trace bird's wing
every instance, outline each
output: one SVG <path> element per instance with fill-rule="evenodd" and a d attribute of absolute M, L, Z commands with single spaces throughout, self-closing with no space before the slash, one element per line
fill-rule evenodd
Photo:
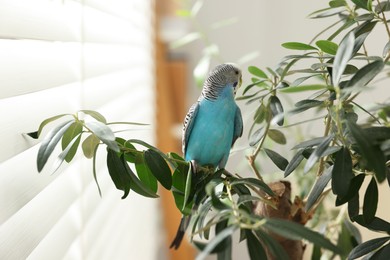
<path fill-rule="evenodd" d="M 233 134 L 232 147 L 237 139 L 237 138 L 241 137 L 243 132 L 243 123 L 241 111 L 239 107 L 237 107 L 236 114 L 235 113 L 234 128 L 234 132 Z"/>
<path fill-rule="evenodd" d="M 199 109 L 199 102 L 195 102 L 190 108 L 185 118 L 183 127 L 182 142 L 182 150 L 185 157 L 186 148 L 189 138 L 190 134 L 192 130 L 197 113 Z"/>

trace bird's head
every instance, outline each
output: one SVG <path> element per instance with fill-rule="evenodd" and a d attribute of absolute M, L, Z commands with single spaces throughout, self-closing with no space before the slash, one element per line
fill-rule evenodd
<path fill-rule="evenodd" d="M 233 95 L 235 95 L 242 82 L 242 73 L 240 69 L 234 64 L 230 63 L 224 63 L 226 64 L 221 64 L 217 66 L 209 73 L 204 85 L 203 92 L 203 96 L 209 99 L 214 99 L 227 88 L 233 89 Z"/>

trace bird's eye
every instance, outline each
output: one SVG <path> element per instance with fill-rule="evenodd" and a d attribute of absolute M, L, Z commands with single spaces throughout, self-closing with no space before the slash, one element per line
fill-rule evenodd
<path fill-rule="evenodd" d="M 236 87 L 238 83 L 239 82 L 234 82 L 233 85 L 233 87 Z"/>

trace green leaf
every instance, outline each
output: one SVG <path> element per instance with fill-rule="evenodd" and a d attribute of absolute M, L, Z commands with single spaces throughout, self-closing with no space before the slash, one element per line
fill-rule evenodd
<path fill-rule="evenodd" d="M 373 13 L 368 13 L 360 15 L 359 15 L 356 17 L 355 18 L 356 21 L 372 21 L 375 17 Z"/>
<path fill-rule="evenodd" d="M 201 36 L 202 35 L 198 32 L 192 32 L 176 40 L 171 42 L 169 46 L 171 49 L 175 49 L 181 47 L 190 43 L 200 38 Z"/>
<path fill-rule="evenodd" d="M 316 146 L 317 146 L 323 142 L 329 137 L 326 136 L 324 137 L 319 137 L 304 141 L 294 146 L 292 149 L 309 148 Z"/>
<path fill-rule="evenodd" d="M 85 157 L 89 159 L 93 157 L 96 148 L 99 144 L 100 142 L 99 138 L 94 134 L 92 133 L 83 141 L 82 145 L 82 149 Z"/>
<path fill-rule="evenodd" d="M 356 216 L 360 215 L 359 214 L 360 207 L 359 202 L 359 197 L 360 199 L 359 193 L 356 193 L 352 198 L 348 200 L 348 214 L 351 221 L 355 221 Z M 337 199 L 336 202 L 337 204 Z"/>
<path fill-rule="evenodd" d="M 288 93 L 296 93 L 306 91 L 324 90 L 328 88 L 328 86 L 319 84 L 314 84 L 310 85 L 304 85 L 294 86 L 290 86 L 286 88 L 280 89 L 279 92 Z"/>
<path fill-rule="evenodd" d="M 309 79 L 320 75 L 318 74 L 314 74 L 312 75 L 306 76 L 298 78 L 293 81 L 293 83 L 291 83 L 290 87 L 295 86 L 297 86 L 301 84 L 305 81 Z"/>
<path fill-rule="evenodd" d="M 345 19 L 347 20 L 342 20 L 342 22 L 344 22 L 342 26 L 338 29 L 330 36 L 326 39 L 331 41 L 335 38 L 342 32 L 350 27 L 356 23 L 357 22 L 353 19 Z"/>
<path fill-rule="evenodd" d="M 282 156 L 276 152 L 266 148 L 264 148 L 265 151 L 267 155 L 274 163 L 280 170 L 284 171 L 286 168 L 288 164 L 288 161 Z"/>
<path fill-rule="evenodd" d="M 195 17 L 202 8 L 202 7 L 204 3 L 204 1 L 200 0 L 197 1 L 196 0 L 192 6 L 191 11 L 191 16 L 194 17 Z"/>
<path fill-rule="evenodd" d="M 377 21 L 367 21 L 355 28 L 353 31 L 356 37 L 353 50 L 353 56 L 358 52 L 365 41 L 365 40 L 374 28 L 377 23 Z"/>
<path fill-rule="evenodd" d="M 361 257 L 379 248 L 385 243 L 390 240 L 390 237 L 388 236 L 386 237 L 377 238 L 370 240 L 369 240 L 357 246 L 349 253 L 348 258 L 349 259 L 351 260 L 354 259 Z"/>
<path fill-rule="evenodd" d="M 289 113 L 294 114 L 303 112 L 311 108 L 317 107 L 322 105 L 325 103 L 322 101 L 309 99 L 305 99 L 300 101 L 299 101 L 295 104 L 295 108 L 290 111 L 289 112 Z"/>
<path fill-rule="evenodd" d="M 373 11 L 372 8 L 372 0 L 368 0 L 367 3 L 367 8 L 365 8 L 369 11 Z"/>
<path fill-rule="evenodd" d="M 383 70 L 384 66 L 384 64 L 382 60 L 377 60 L 364 66 L 357 71 L 354 75 L 348 82 L 345 88 L 360 87 L 365 86 Z"/>
<path fill-rule="evenodd" d="M 70 149 L 65 158 L 65 161 L 69 163 L 73 158 L 75 155 L 77 151 L 77 149 L 81 139 L 81 135 L 80 134 L 82 133 L 83 127 L 82 123 L 80 121 L 76 121 L 70 126 L 64 134 L 62 138 L 62 150 L 66 150 L 65 149 L 69 144 L 72 140 L 78 136 L 77 141 L 73 143 L 73 145 Z"/>
<path fill-rule="evenodd" d="M 254 186 L 262 190 L 271 196 L 275 196 L 274 195 L 273 191 L 269 188 L 269 186 L 262 181 L 258 179 L 254 178 L 242 178 L 240 179 L 235 179 L 230 183 L 232 186 L 240 184 L 244 184 L 250 187 L 250 186 Z"/>
<path fill-rule="evenodd" d="M 254 122 L 257 124 L 259 124 L 263 122 L 268 111 L 267 110 L 266 106 L 262 103 L 261 104 L 257 109 L 254 116 Z"/>
<path fill-rule="evenodd" d="M 250 195 L 240 195 L 237 202 L 237 205 L 240 205 L 246 203 L 246 202 L 259 201 L 261 200 L 261 198 Z M 235 186 L 237 186 L 236 184 Z"/>
<path fill-rule="evenodd" d="M 156 152 L 160 154 L 160 156 L 164 158 L 165 160 L 170 161 L 170 158 L 165 154 L 153 146 L 149 144 L 144 141 L 136 139 L 129 139 L 131 140 L 126 140 L 128 141 L 126 142 L 139 144 L 145 147 L 155 151 Z"/>
<path fill-rule="evenodd" d="M 97 176 L 96 165 L 96 159 L 97 155 L 98 145 L 96 145 L 96 146 L 93 153 L 93 175 L 95 182 L 97 186 L 100 197 L 102 197 L 102 194 L 100 186 L 98 182 Z"/>
<path fill-rule="evenodd" d="M 285 135 L 280 131 L 276 129 L 269 129 L 268 133 L 268 137 L 272 139 L 275 142 L 279 144 L 283 144 L 283 145 L 287 143 L 287 141 Z"/>
<path fill-rule="evenodd" d="M 233 225 L 231 226 L 229 226 L 215 236 L 198 255 L 196 258 L 196 260 L 203 260 L 212 252 L 214 248 L 227 238 L 233 235 L 233 234 L 238 228 L 237 226 Z"/>
<path fill-rule="evenodd" d="M 342 6 L 342 7 L 331 8 L 327 8 L 316 11 L 310 14 L 309 17 L 313 19 L 320 18 L 328 17 L 336 15 L 341 13 L 346 10 L 346 8 Z"/>
<path fill-rule="evenodd" d="M 276 123 L 280 126 L 282 126 L 284 122 L 284 118 L 283 111 L 284 113 L 283 107 L 278 97 L 272 95 L 269 99 L 270 109 L 273 117 L 279 116 L 278 117 L 278 119 Z"/>
<path fill-rule="evenodd" d="M 168 157 L 173 159 L 176 160 L 172 162 L 174 162 L 176 167 L 183 166 L 187 166 L 188 164 L 182 156 L 178 155 L 178 154 L 173 152 L 169 152 L 168 155 Z"/>
<path fill-rule="evenodd" d="M 39 127 L 38 131 L 26 134 L 35 139 L 39 138 L 40 135 L 43 129 L 47 124 L 60 118 L 72 114 L 61 114 L 59 115 L 58 115 L 48 118 L 41 122 L 40 126 Z"/>
<path fill-rule="evenodd" d="M 268 79 L 266 78 L 268 78 L 265 72 L 257 67 L 255 66 L 250 66 L 249 65 L 248 70 L 251 74 L 260 78 Z"/>
<path fill-rule="evenodd" d="M 204 232 L 200 232 L 199 234 L 201 238 L 205 231 L 207 233 L 209 229 L 204 229 L 205 227 L 204 222 L 210 211 L 212 207 L 212 205 L 211 200 L 209 200 L 202 204 L 201 204 L 197 216 L 194 217 L 198 217 L 197 222 L 198 223 L 194 223 L 193 228 L 193 234 L 195 231 L 196 225 L 198 228 L 198 230 L 204 230 Z"/>
<path fill-rule="evenodd" d="M 262 244 L 258 239 L 252 232 L 252 230 L 245 230 L 247 244 L 247 248 L 249 253 L 250 259 L 254 260 L 259 259 L 267 259 L 267 255 L 265 249 L 264 249 Z"/>
<path fill-rule="evenodd" d="M 142 157 L 142 162 L 136 162 L 135 164 L 135 168 L 138 176 L 141 182 L 151 191 L 155 193 L 156 193 L 158 189 L 158 185 L 157 180 L 151 172 L 145 163 L 144 159 Z M 126 159 L 126 155 L 124 154 L 126 161 L 129 161 Z"/>
<path fill-rule="evenodd" d="M 323 157 L 326 151 L 329 146 L 330 142 L 333 140 L 334 136 L 332 133 L 331 135 L 327 136 L 314 150 L 308 159 L 304 168 L 304 173 L 307 173 L 315 164 L 319 159 L 319 158 Z"/>
<path fill-rule="evenodd" d="M 365 0 L 351 0 L 355 5 L 361 8 L 368 10 L 367 6 L 367 2 L 369 1 Z"/>
<path fill-rule="evenodd" d="M 181 211 L 185 211 L 185 208 L 189 201 L 188 202 L 192 189 L 192 172 L 193 172 L 192 168 L 192 164 L 191 163 L 188 165 L 188 169 L 186 177 L 185 184 L 184 193 L 183 206 L 181 209 Z"/>
<path fill-rule="evenodd" d="M 333 0 L 329 2 L 329 6 L 333 8 L 337 7 L 346 6 L 346 4 L 345 0 Z"/>
<path fill-rule="evenodd" d="M 375 178 L 372 178 L 366 190 L 364 198 L 363 209 L 363 216 L 366 223 L 368 223 L 372 222 L 375 216 L 377 208 L 378 202 L 378 189 L 377 184 Z"/>
<path fill-rule="evenodd" d="M 184 201 L 185 194 L 186 190 L 186 185 L 189 172 L 189 164 L 185 165 L 186 164 L 179 164 L 176 168 L 172 176 L 172 191 L 175 201 L 176 207 L 185 215 L 189 215 L 191 212 L 191 206 L 188 206 L 188 203 Z M 190 193 L 190 190 L 186 191 Z"/>
<path fill-rule="evenodd" d="M 169 167 L 164 159 L 159 153 L 152 149 L 148 149 L 144 154 L 144 159 L 148 167 L 152 173 L 162 185 L 166 189 L 170 190 L 172 185 L 172 176 Z"/>
<path fill-rule="evenodd" d="M 249 145 L 251 146 L 255 146 L 264 136 L 264 128 L 260 128 L 257 130 L 250 136 L 249 141 Z"/>
<path fill-rule="evenodd" d="M 135 146 L 129 142 L 121 138 L 116 138 L 117 143 L 119 143 L 123 145 L 125 151 L 124 152 L 124 156 L 126 160 L 128 162 L 137 164 L 143 162 L 143 154 L 135 148 Z"/>
<path fill-rule="evenodd" d="M 104 116 L 98 112 L 97 111 L 89 110 L 80 110 L 80 112 L 84 112 L 83 113 L 88 115 L 92 117 L 98 121 L 104 124 L 107 124 L 107 122 Z"/>
<path fill-rule="evenodd" d="M 127 173 L 130 177 L 131 181 L 130 182 L 130 189 L 139 194 L 145 197 L 154 198 L 160 197 L 155 193 L 155 191 L 144 185 L 145 182 L 140 181 L 134 173 L 130 168 L 125 159 L 123 153 L 121 156 L 122 165 L 123 164 L 125 168 Z M 154 186 L 152 185 L 151 185 L 152 187 Z"/>
<path fill-rule="evenodd" d="M 370 137 L 375 143 L 379 143 L 390 139 L 390 128 L 388 127 L 383 127 L 377 126 L 379 127 L 373 126 L 375 127 L 369 127 L 361 129 L 364 133 L 366 136 L 370 136 Z"/>
<path fill-rule="evenodd" d="M 339 206 L 349 201 L 354 198 L 355 195 L 358 194 L 358 193 L 365 178 L 365 174 L 359 174 L 355 176 L 354 176 L 350 182 L 350 184 L 347 190 L 347 192 L 345 196 L 343 197 L 337 197 L 336 202 L 336 206 Z"/>
<path fill-rule="evenodd" d="M 208 56 L 203 56 L 199 61 L 194 70 L 193 73 L 194 79 L 195 77 L 196 84 L 198 87 L 202 87 L 202 86 L 205 81 L 210 65 L 211 58 Z"/>
<path fill-rule="evenodd" d="M 56 160 L 53 164 L 53 173 L 57 171 L 57 170 L 61 165 L 65 159 L 67 157 L 74 146 L 74 144 L 79 143 L 81 138 L 81 133 L 78 137 L 73 139 L 68 145 L 59 155 Z"/>
<path fill-rule="evenodd" d="M 216 187 L 220 184 L 222 183 L 222 179 L 221 179 L 217 178 L 219 179 L 214 179 L 207 183 L 206 188 L 206 192 L 211 198 L 212 204 L 214 208 L 220 211 L 227 209 L 231 209 L 230 208 L 228 205 L 221 201 L 221 199 L 218 195 L 220 194 L 220 191 L 217 195 Z"/>
<path fill-rule="evenodd" d="M 175 14 L 180 17 L 189 17 L 191 16 L 191 12 L 190 10 L 180 9 L 178 10 L 176 10 Z"/>
<path fill-rule="evenodd" d="M 390 3 L 387 1 L 383 1 L 381 2 L 375 7 L 375 11 L 376 13 L 385 12 L 390 10 Z"/>
<path fill-rule="evenodd" d="M 334 166 L 332 172 L 332 189 L 333 193 L 341 197 L 346 197 L 352 178 L 353 179 L 354 175 L 352 171 L 352 159 L 348 147 L 342 147 L 335 155 L 335 159 Z"/>
<path fill-rule="evenodd" d="M 363 215 L 358 215 L 352 219 L 357 222 L 359 224 L 371 230 L 376 231 L 383 231 L 389 234 L 390 234 L 390 223 L 380 218 L 376 217 L 369 223 L 366 223 L 364 219 Z"/>
<path fill-rule="evenodd" d="M 304 158 L 304 156 L 302 154 L 304 150 L 305 149 L 302 149 L 297 152 L 290 161 L 288 165 L 286 167 L 284 175 L 285 179 L 288 176 L 297 168 Z"/>
<path fill-rule="evenodd" d="M 334 55 L 337 53 L 338 46 L 337 44 L 332 42 L 333 41 L 324 40 L 320 40 L 316 42 L 316 45 L 324 52 L 329 54 Z"/>
<path fill-rule="evenodd" d="M 227 259 L 231 260 L 232 246 L 232 236 L 228 236 L 223 240 L 215 247 L 214 252 L 216 249 L 217 255 L 217 260 L 222 260 Z M 221 232 L 228 227 L 228 219 L 222 219 L 224 220 L 218 222 L 215 226 L 215 232 L 216 236 Z"/>
<path fill-rule="evenodd" d="M 85 124 L 86 128 L 90 130 L 93 133 L 104 143 L 112 150 L 116 152 L 120 151 L 119 147 L 116 142 L 114 133 L 112 131 L 108 126 L 103 123 L 102 123 L 98 121 L 94 122 L 86 122 Z"/>
<path fill-rule="evenodd" d="M 266 82 L 268 80 L 258 80 L 254 78 L 252 78 L 253 83 L 246 86 L 242 94 L 242 96 L 238 97 L 236 97 L 236 100 L 239 100 L 248 99 L 255 96 L 261 92 L 265 91 L 269 89 L 269 87 Z M 264 88 L 259 91 L 258 91 L 255 93 L 254 94 L 245 96 L 245 95 L 248 91 L 254 87 L 255 86 L 262 88 Z"/>
<path fill-rule="evenodd" d="M 344 219 L 343 223 L 353 238 L 355 243 L 355 245 L 361 244 L 362 242 L 362 236 L 358 228 L 348 220 L 346 219 Z"/>
<path fill-rule="evenodd" d="M 354 43 L 355 41 L 355 37 L 353 33 L 352 32 L 347 34 L 341 42 L 338 49 L 334 59 L 334 64 L 332 72 L 332 84 L 336 86 L 338 85 L 341 77 L 349 61 L 352 57 Z"/>
<path fill-rule="evenodd" d="M 321 247 L 320 247 L 316 245 L 314 245 L 312 251 L 311 260 L 321 260 L 322 253 L 321 251 Z"/>
<path fill-rule="evenodd" d="M 289 239 L 296 240 L 305 239 L 317 245 L 332 251 L 339 254 L 343 251 L 339 248 L 330 242 L 330 241 L 320 234 L 307 228 L 304 226 L 291 221 L 288 221 L 280 219 L 272 218 L 274 219 L 267 218 L 266 223 L 262 226 L 277 234 Z"/>
<path fill-rule="evenodd" d="M 282 47 L 293 50 L 317 50 L 317 48 L 313 46 L 304 43 L 296 42 L 287 42 L 282 44 Z"/>
<path fill-rule="evenodd" d="M 370 260 L 388 260 L 388 259 L 390 255 L 390 244 L 387 244 L 374 253 L 370 258 Z"/>
<path fill-rule="evenodd" d="M 317 179 L 307 199 L 307 202 L 305 206 L 305 211 L 308 212 L 314 206 L 318 199 L 321 195 L 325 187 L 326 187 L 330 180 L 332 176 L 332 172 L 333 166 L 332 166 L 328 168 L 317 178 Z"/>
<path fill-rule="evenodd" d="M 272 259 L 289 259 L 289 257 L 286 252 L 284 248 L 280 245 L 278 241 L 277 241 L 266 232 L 264 232 L 260 229 L 255 231 L 256 235 L 260 238 L 265 247 L 267 248 L 274 258 Z"/>
<path fill-rule="evenodd" d="M 38 151 L 37 160 L 37 164 L 38 172 L 41 172 L 47 161 L 53 151 L 55 147 L 62 137 L 67 129 L 71 126 L 74 121 L 75 120 L 71 120 L 63 123 L 52 129 L 44 138 Z"/>
<path fill-rule="evenodd" d="M 362 129 L 352 122 L 348 121 L 347 124 L 348 128 L 354 139 L 359 149 L 359 152 L 366 161 L 368 166 L 373 169 L 379 182 L 385 181 L 386 175 L 386 161 L 382 152 L 379 147 L 373 144 L 371 139 Z"/>
<path fill-rule="evenodd" d="M 339 248 L 343 248 L 344 254 L 340 256 L 342 258 L 340 259 L 345 259 L 348 254 L 353 248 L 357 244 L 355 240 L 354 242 L 354 237 L 350 234 L 349 230 L 346 228 L 345 221 L 344 221 L 340 223 L 341 228 L 341 232 L 339 232 L 337 241 L 337 245 Z"/>
<path fill-rule="evenodd" d="M 123 155 L 121 153 L 121 157 L 118 156 L 118 153 L 108 148 L 107 149 L 107 166 L 109 174 L 116 188 L 124 192 L 122 199 L 126 198 L 130 191 L 131 184 L 131 180 L 130 175 L 129 175 L 125 166 L 124 160 L 122 160 Z"/>
<path fill-rule="evenodd" d="M 390 50 L 390 41 L 388 41 L 385 46 L 382 53 L 382 57 L 384 58 L 389 54 Z"/>

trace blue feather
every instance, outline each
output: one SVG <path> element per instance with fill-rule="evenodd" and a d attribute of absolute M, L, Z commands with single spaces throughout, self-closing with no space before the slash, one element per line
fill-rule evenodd
<path fill-rule="evenodd" d="M 196 115 L 190 119 L 192 126 L 189 130 L 185 153 L 185 159 L 188 161 L 194 160 L 201 165 L 212 165 L 213 167 L 224 168 L 227 162 L 231 146 L 234 142 L 242 133 L 242 124 L 241 113 L 234 100 L 233 90 L 233 86 L 225 86 L 216 100 L 200 99 L 198 105 Z"/>

